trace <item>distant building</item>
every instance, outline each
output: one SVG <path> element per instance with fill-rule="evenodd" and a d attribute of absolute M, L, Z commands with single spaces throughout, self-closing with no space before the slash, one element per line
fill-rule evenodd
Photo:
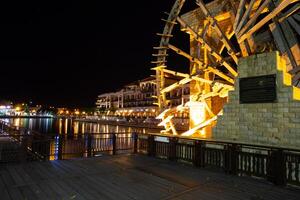
<path fill-rule="evenodd" d="M 121 90 L 114 92 L 106 93 L 98 95 L 98 98 L 96 102 L 97 109 L 99 114 L 119 116 L 155 117 L 157 113 L 156 98 L 156 78 L 151 76 L 146 78 L 129 84 L 124 86 Z M 174 106 L 179 105 L 182 103 L 186 103 L 189 99 L 189 89 L 188 85 L 182 86 L 184 87 L 179 87 L 166 95 L 169 102 L 170 106 Z M 168 85 L 176 82 L 177 80 L 173 77 L 166 80 Z"/>

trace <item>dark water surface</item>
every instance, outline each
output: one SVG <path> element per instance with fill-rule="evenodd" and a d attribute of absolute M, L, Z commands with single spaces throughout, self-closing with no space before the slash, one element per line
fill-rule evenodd
<path fill-rule="evenodd" d="M 45 118 L 13 118 L 9 119 L 3 119 L 7 122 L 15 126 L 28 128 L 29 129 L 34 130 L 41 133 L 50 134 L 62 134 L 73 135 L 85 133 L 129 133 L 133 132 L 142 133 L 147 133 L 150 129 L 145 128 L 127 127 L 123 126 L 107 125 L 98 123 L 84 122 L 76 121 L 72 119 Z"/>

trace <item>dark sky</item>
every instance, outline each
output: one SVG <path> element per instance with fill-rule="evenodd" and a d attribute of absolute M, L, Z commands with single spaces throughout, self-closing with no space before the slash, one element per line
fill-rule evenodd
<path fill-rule="evenodd" d="M 168 17 L 163 14 L 164 10 L 169 12 L 175 0 L 138 0 L 122 1 L 118 0 L 78 1 L 49 0 L 29 1 L 12 1 L 1 1 L 0 6 L 1 23 L 0 54 L 1 79 L 0 92 L 0 99 L 6 99 L 14 101 L 31 101 L 35 104 L 45 104 L 57 106 L 77 106 L 81 107 L 94 106 L 97 95 L 104 92 L 117 90 L 123 85 L 150 75 L 152 71 L 150 70 L 153 50 L 153 46 L 157 46 L 159 42 L 156 32 L 162 32 L 164 23 L 159 19 Z M 180 44 L 188 44 L 188 38 L 182 32 L 173 43 Z"/>

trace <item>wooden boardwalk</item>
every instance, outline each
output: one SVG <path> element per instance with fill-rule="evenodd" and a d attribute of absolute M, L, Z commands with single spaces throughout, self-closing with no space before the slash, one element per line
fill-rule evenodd
<path fill-rule="evenodd" d="M 196 168 L 178 163 L 148 157 L 140 155 L 121 155 L 117 156 L 105 156 L 96 158 L 59 161 L 39 162 L 33 162 L 22 164 L 13 164 L 5 166 L 0 166 L 0 200 L 13 199 L 13 200 L 58 199 L 95 199 L 99 200 L 112 199 L 120 200 L 125 199 L 140 199 L 144 200 L 167 199 L 188 199 L 215 200 L 219 199 L 246 200 L 270 200 L 274 199 L 283 200 L 300 200 L 300 188 L 290 187 L 278 187 L 271 184 L 266 181 L 253 178 L 232 176 L 217 172 Z"/>

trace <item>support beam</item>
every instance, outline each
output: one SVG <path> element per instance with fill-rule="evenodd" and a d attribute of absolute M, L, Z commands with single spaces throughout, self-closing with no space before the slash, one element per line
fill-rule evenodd
<path fill-rule="evenodd" d="M 195 40 L 199 42 L 204 45 L 204 46 L 208 51 L 213 56 L 217 59 L 220 64 L 224 65 L 224 67 L 228 69 L 228 70 L 232 75 L 236 77 L 238 74 L 234 68 L 227 62 L 224 59 L 221 55 L 217 53 L 217 51 L 213 49 L 213 47 L 208 44 L 196 31 L 192 28 L 183 20 L 179 17 L 177 17 L 177 21 L 184 27 L 191 32 L 192 35 L 194 36 Z"/>
<path fill-rule="evenodd" d="M 295 4 L 294 6 L 284 13 L 283 12 L 283 16 L 277 21 L 281 23 L 281 22 L 288 18 L 295 13 L 300 9 L 300 3 Z M 295 14 L 294 16 L 296 16 Z"/>
<path fill-rule="evenodd" d="M 199 68 L 204 68 L 204 66 L 203 62 L 202 62 L 198 59 L 194 57 L 193 57 L 189 54 L 174 46 L 170 44 L 167 46 L 172 50 L 176 52 L 178 54 L 183 56 L 188 59 L 192 62 L 198 63 L 197 64 L 201 67 Z"/>
<path fill-rule="evenodd" d="M 183 136 L 190 136 L 194 134 L 197 130 L 204 128 L 209 125 L 214 121 L 217 120 L 217 116 L 213 117 L 203 122 L 191 129 L 187 131 L 180 135 Z"/>
<path fill-rule="evenodd" d="M 255 13 L 251 18 L 241 30 L 237 35 L 238 38 L 242 36 L 241 35 L 245 33 L 255 22 L 264 9 L 268 6 L 271 1 L 272 0 L 264 0 L 264 1 L 261 6 L 257 9 Z"/>
<path fill-rule="evenodd" d="M 291 4 L 296 2 L 300 1 L 300 0 L 284 0 L 270 13 L 259 22 L 252 27 L 248 32 L 240 36 L 240 38 L 238 40 L 239 43 L 243 42 L 245 40 L 255 33 L 258 30 L 270 20 L 280 13 L 281 11 Z"/>
<path fill-rule="evenodd" d="M 169 44 L 169 48 L 173 50 L 179 54 L 182 55 L 187 58 L 192 62 L 194 62 L 198 64 L 203 68 L 204 64 L 198 59 L 193 57 L 181 50 L 174 46 Z M 204 69 L 206 69 L 211 72 L 214 73 L 220 77 L 233 84 L 234 84 L 234 80 L 220 71 L 216 69 L 209 66 L 208 66 Z"/>
<path fill-rule="evenodd" d="M 233 84 L 234 84 L 234 80 L 220 71 L 214 68 L 209 66 L 208 68 L 207 66 L 207 70 L 215 74 L 229 82 Z"/>
<path fill-rule="evenodd" d="M 224 44 L 227 49 L 229 54 L 235 62 L 236 64 L 238 63 L 238 59 L 236 55 L 236 53 L 233 47 L 233 46 L 230 42 L 227 37 L 223 32 L 219 26 L 216 19 L 214 18 L 206 7 L 202 0 L 197 0 L 197 5 L 199 5 L 205 16 L 208 18 L 211 25 L 214 28 L 218 35 L 220 39 Z"/>
<path fill-rule="evenodd" d="M 245 4 L 245 0 L 241 0 L 239 4 L 238 10 L 236 14 L 236 17 L 234 22 L 233 29 L 236 30 L 238 24 L 241 18 L 243 11 L 244 13 Z"/>
<path fill-rule="evenodd" d="M 298 34 L 300 37 L 300 24 L 298 24 L 294 18 L 290 17 L 287 19 L 289 23 Z"/>
<path fill-rule="evenodd" d="M 256 0 L 251 0 L 251 1 L 248 8 L 247 9 L 238 25 L 235 31 L 238 33 L 242 27 L 245 23 L 246 21 L 249 17 L 254 4 Z"/>
<path fill-rule="evenodd" d="M 180 81 L 173 84 L 172 85 L 168 86 L 160 91 L 162 92 L 160 93 L 166 93 L 171 91 L 175 89 L 180 86 L 184 85 L 190 82 L 192 79 L 188 77 L 189 78 L 185 78 L 181 80 Z"/>

